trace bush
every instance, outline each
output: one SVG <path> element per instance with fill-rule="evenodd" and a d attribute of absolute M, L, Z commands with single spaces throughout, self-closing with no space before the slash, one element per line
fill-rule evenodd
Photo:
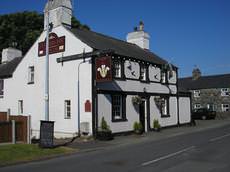
<path fill-rule="evenodd" d="M 97 131 L 97 139 L 106 141 L 107 140 L 112 140 L 113 138 L 112 131 L 111 131 L 109 126 L 105 120 L 103 116 L 102 118 L 101 123 L 98 133 Z"/>
<path fill-rule="evenodd" d="M 157 130 L 160 130 L 161 127 L 159 123 L 158 119 L 154 119 L 153 124 L 153 128 Z"/>
<path fill-rule="evenodd" d="M 143 127 L 141 123 L 139 122 L 134 122 L 133 129 L 135 133 L 142 133 L 143 131 Z"/>
<path fill-rule="evenodd" d="M 101 124 L 101 130 L 105 131 L 109 131 L 110 129 L 109 125 L 107 123 L 104 118 L 105 117 L 102 117 Z"/>

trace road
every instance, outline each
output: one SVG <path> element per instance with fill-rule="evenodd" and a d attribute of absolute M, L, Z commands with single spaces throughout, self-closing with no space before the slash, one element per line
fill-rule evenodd
<path fill-rule="evenodd" d="M 230 170 L 230 125 L 226 125 L 215 129 L 211 129 L 188 134 L 175 136 L 155 141 L 147 140 L 140 143 L 111 147 L 89 152 L 77 153 L 73 155 L 42 161 L 1 168 L 0 167 L 0 172 L 76 172 L 152 172 L 154 171 L 165 172 L 229 172 Z"/>

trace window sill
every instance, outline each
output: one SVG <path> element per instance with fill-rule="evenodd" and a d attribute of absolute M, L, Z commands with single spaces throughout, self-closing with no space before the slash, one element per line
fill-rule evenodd
<path fill-rule="evenodd" d="M 71 119 L 71 117 L 66 117 L 63 119 Z"/>
<path fill-rule="evenodd" d="M 161 118 L 169 118 L 171 116 L 169 115 L 161 115 Z"/>
<path fill-rule="evenodd" d="M 112 122 L 127 122 L 129 120 L 125 119 L 112 119 Z"/>
<path fill-rule="evenodd" d="M 26 84 L 30 85 L 35 83 L 34 82 L 29 82 Z"/>

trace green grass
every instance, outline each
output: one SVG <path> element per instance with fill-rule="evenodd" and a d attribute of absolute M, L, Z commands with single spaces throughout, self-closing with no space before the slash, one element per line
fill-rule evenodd
<path fill-rule="evenodd" d="M 55 155 L 69 153 L 73 152 L 73 149 L 64 147 L 62 147 L 51 149 L 42 149 L 37 146 L 39 145 L 20 144 L 17 144 L 13 145 L 4 145 L 0 146 L 0 166 L 5 165 L 11 164 L 15 163 L 20 162 L 35 160 L 45 158 L 47 158 Z"/>

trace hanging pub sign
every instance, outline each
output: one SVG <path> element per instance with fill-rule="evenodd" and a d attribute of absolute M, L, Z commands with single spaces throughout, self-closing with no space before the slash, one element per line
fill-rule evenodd
<path fill-rule="evenodd" d="M 112 81 L 112 73 L 111 62 L 111 58 L 110 56 L 106 57 L 108 56 L 104 57 L 98 58 L 96 60 L 96 81 L 99 82 L 105 82 Z"/>
<path fill-rule="evenodd" d="M 49 54 L 53 54 L 61 52 L 64 52 L 65 50 L 65 36 L 59 37 L 54 33 L 50 33 L 49 36 Z M 46 38 L 44 41 L 39 43 L 38 46 L 38 55 L 39 57 L 42 56 L 46 55 Z"/>

